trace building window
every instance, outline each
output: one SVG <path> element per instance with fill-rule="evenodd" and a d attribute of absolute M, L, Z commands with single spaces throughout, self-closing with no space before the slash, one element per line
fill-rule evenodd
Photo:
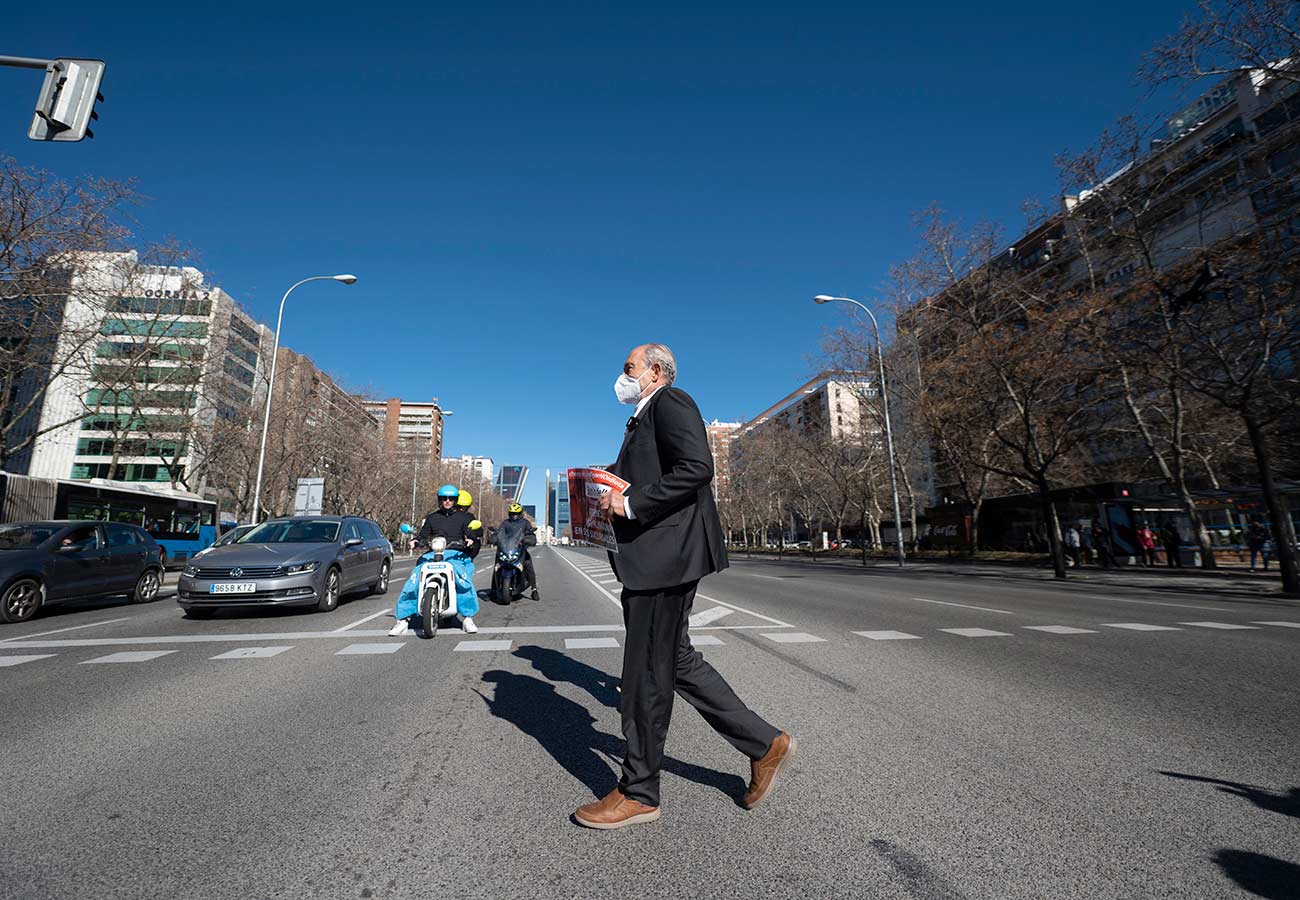
<path fill-rule="evenodd" d="M 121 296 L 113 298 L 110 307 L 113 311 L 143 314 L 182 316 L 211 316 L 211 301 L 192 299 L 187 300 L 173 297 L 134 297 Z"/>

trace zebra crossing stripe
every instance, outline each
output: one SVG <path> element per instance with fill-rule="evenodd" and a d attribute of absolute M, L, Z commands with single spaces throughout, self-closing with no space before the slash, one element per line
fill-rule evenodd
<path fill-rule="evenodd" d="M 565 648 L 569 650 L 576 649 L 616 649 L 619 645 L 616 638 L 609 637 L 604 637 L 600 638 L 570 638 L 565 640 Z"/>
<path fill-rule="evenodd" d="M 115 653 L 82 662 L 81 664 L 109 664 L 142 662 L 151 660 L 178 652 L 174 650 L 167 650 L 163 651 L 127 651 Z"/>
<path fill-rule="evenodd" d="M 237 648 L 209 658 L 215 660 L 223 660 L 257 658 L 271 658 L 292 648 L 290 646 L 268 646 L 264 647 L 249 647 Z"/>
<path fill-rule="evenodd" d="M 505 651 L 510 649 L 513 643 L 513 640 L 461 640 L 453 650 L 462 652 L 469 651 Z"/>
<path fill-rule="evenodd" d="M 1102 623 L 1100 627 L 1106 627 L 1137 631 L 1172 631 L 1181 629 L 1166 626 L 1154 625 L 1143 623 Z"/>
<path fill-rule="evenodd" d="M 1300 622 L 1292 621 L 1263 621 L 1261 622 L 1255 622 L 1254 624 L 1271 626 L 1289 628 L 1295 628 L 1300 629 Z"/>
<path fill-rule="evenodd" d="M 1095 634 L 1100 633 L 1094 630 L 1058 625 L 1043 625 L 1041 626 L 1022 626 L 1027 629 L 1061 635 L 1084 634 Z"/>
<path fill-rule="evenodd" d="M 1254 626 L 1208 621 L 1200 621 L 1196 622 L 1181 622 L 1177 624 L 1211 629 L 1226 630 L 1258 630 Z"/>
<path fill-rule="evenodd" d="M 865 637 L 874 641 L 897 640 L 915 640 L 922 639 L 918 636 L 900 631 L 890 630 L 877 630 L 875 631 L 855 631 L 854 634 Z"/>
<path fill-rule="evenodd" d="M 807 633 L 797 632 L 778 632 L 780 633 L 763 634 L 762 636 L 776 643 L 802 643 L 825 642 L 825 639 Z"/>
<path fill-rule="evenodd" d="M 974 638 L 1001 636 L 1013 636 L 1009 633 L 980 628 L 950 628 L 948 629 L 940 629 L 940 631 L 960 636 Z"/>
<path fill-rule="evenodd" d="M 712 635 L 690 635 L 689 638 L 693 647 L 706 646 L 720 646 L 725 645 L 723 641 L 717 637 Z"/>
<path fill-rule="evenodd" d="M 337 651 L 335 655 L 370 655 L 395 653 L 403 647 L 404 643 L 358 643 L 349 645 Z"/>

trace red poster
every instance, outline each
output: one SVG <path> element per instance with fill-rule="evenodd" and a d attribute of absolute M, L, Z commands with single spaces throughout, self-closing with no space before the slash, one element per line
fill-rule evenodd
<path fill-rule="evenodd" d="M 598 503 L 601 496 L 611 491 L 624 492 L 630 484 L 604 469 L 594 468 L 568 469 L 571 526 L 574 538 L 613 552 L 618 552 L 617 544 L 608 515 L 599 509 Z"/>

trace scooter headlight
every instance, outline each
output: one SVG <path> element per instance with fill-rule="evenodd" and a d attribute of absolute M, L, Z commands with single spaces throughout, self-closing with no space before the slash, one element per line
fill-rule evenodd
<path fill-rule="evenodd" d="M 444 552 L 448 544 L 446 538 L 440 536 L 438 537 L 434 537 L 431 542 L 431 549 L 435 552 Z"/>

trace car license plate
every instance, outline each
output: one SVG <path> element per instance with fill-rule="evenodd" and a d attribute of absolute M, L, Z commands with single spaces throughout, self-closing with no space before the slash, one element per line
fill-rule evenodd
<path fill-rule="evenodd" d="M 210 594 L 237 594 L 254 593 L 256 589 L 256 582 L 235 582 L 231 583 L 210 584 Z"/>

